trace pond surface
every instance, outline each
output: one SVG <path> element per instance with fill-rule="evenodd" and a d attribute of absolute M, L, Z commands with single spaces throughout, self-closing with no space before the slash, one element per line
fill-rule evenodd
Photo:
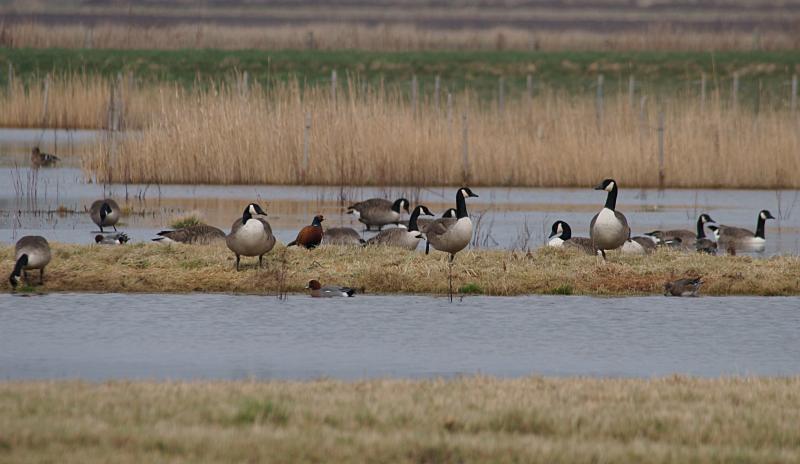
<path fill-rule="evenodd" d="M 92 243 L 97 228 L 85 212 L 93 200 L 106 196 L 113 197 L 128 210 L 118 228 L 127 232 L 133 241 L 148 241 L 182 215 L 195 212 L 206 222 L 227 231 L 248 202 L 255 201 L 266 207 L 275 235 L 285 243 L 291 241 L 300 227 L 309 223 L 315 214 L 324 213 L 328 227 L 345 225 L 362 231 L 362 225 L 345 213 L 345 207 L 354 202 L 373 197 L 396 198 L 403 196 L 415 203 L 422 202 L 438 214 L 454 205 L 455 188 L 389 187 L 385 188 L 284 186 L 101 185 L 88 182 L 83 172 L 76 168 L 41 169 L 37 172 L 24 167 L 0 167 L 0 243 L 10 244 L 23 235 L 40 233 L 52 241 L 75 243 Z M 656 229 L 683 228 L 693 230 L 698 214 L 707 212 L 720 223 L 755 229 L 757 213 L 762 209 L 769 209 L 779 220 L 767 222 L 765 255 L 800 253 L 800 194 L 796 191 L 687 190 L 652 190 L 626 189 L 622 187 L 617 208 L 625 213 L 635 235 Z M 554 221 L 560 219 L 570 222 L 575 236 L 587 236 L 590 218 L 603 206 L 606 194 L 590 189 L 477 188 L 473 189 L 481 198 L 470 199 L 468 207 L 476 223 L 475 245 L 489 248 L 516 249 L 535 248 L 543 245 Z"/>
<path fill-rule="evenodd" d="M 27 297 L 0 294 L 0 380 L 45 378 L 242 379 L 280 379 L 400 377 L 422 378 L 477 373 L 507 377 L 534 375 L 651 377 L 677 373 L 711 377 L 725 374 L 760 375 L 800 375 L 800 298 L 672 298 L 658 297 L 610 298 L 543 296 L 519 297 L 472 297 L 451 303 L 444 297 L 362 295 L 348 299 L 313 299 L 304 295 L 291 295 L 283 302 L 274 297 L 207 294 L 175 295 L 62 294 Z"/>

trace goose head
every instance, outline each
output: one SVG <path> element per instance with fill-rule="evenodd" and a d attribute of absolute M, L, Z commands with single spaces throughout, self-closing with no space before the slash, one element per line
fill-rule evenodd
<path fill-rule="evenodd" d="M 699 218 L 700 222 L 704 224 L 712 222 L 716 222 L 706 213 L 702 213 Z"/>
<path fill-rule="evenodd" d="M 767 210 L 763 210 L 759 213 L 759 217 L 763 220 L 771 219 L 775 219 L 775 217 Z"/>
<path fill-rule="evenodd" d="M 478 195 L 471 191 L 472 190 L 468 187 L 462 187 L 459 191 L 459 195 L 460 195 L 464 198 L 475 197 L 479 197 Z"/>
<path fill-rule="evenodd" d="M 457 217 L 457 213 L 455 208 L 449 208 L 442 214 L 442 218 L 455 218 Z"/>
<path fill-rule="evenodd" d="M 112 213 L 112 209 L 110 205 L 106 202 L 104 202 L 101 206 L 100 210 L 100 214 L 101 220 L 105 220 L 106 216 Z"/>
<path fill-rule="evenodd" d="M 245 223 L 254 216 L 257 215 L 267 216 L 267 213 L 256 203 L 250 203 L 244 208 L 242 219 L 244 223 Z"/>
<path fill-rule="evenodd" d="M 551 228 L 551 233 L 548 238 L 552 238 L 557 236 L 563 240 L 570 238 L 571 233 L 571 229 L 569 225 L 563 221 L 559 220 L 554 222 Z"/>
<path fill-rule="evenodd" d="M 415 211 L 418 215 L 422 214 L 430 216 L 434 216 L 434 215 L 426 206 L 422 205 L 419 205 L 415 208 L 414 213 Z"/>
<path fill-rule="evenodd" d="M 405 210 L 407 214 L 409 211 L 410 203 L 407 199 L 403 198 L 399 198 L 393 204 L 391 209 L 400 214 L 401 210 Z"/>
<path fill-rule="evenodd" d="M 601 183 L 594 187 L 594 190 L 602 190 L 607 192 L 611 192 L 617 190 L 617 185 L 615 180 L 610 178 L 602 181 Z"/>

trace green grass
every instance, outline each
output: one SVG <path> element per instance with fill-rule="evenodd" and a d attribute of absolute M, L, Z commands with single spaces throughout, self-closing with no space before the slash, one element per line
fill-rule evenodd
<path fill-rule="evenodd" d="M 0 49 L 0 85 L 7 80 L 7 63 L 12 63 L 18 76 L 26 79 L 52 72 L 88 72 L 111 76 L 131 72 L 142 81 L 173 81 L 186 85 L 194 83 L 198 77 L 205 86 L 210 79 L 217 81 L 230 79 L 238 72 L 248 71 L 250 79 L 264 83 L 296 77 L 308 84 L 329 83 L 332 70 L 337 70 L 340 82 L 344 83 L 349 75 L 376 84 L 382 80 L 387 84 L 403 84 L 407 90 L 411 76 L 418 76 L 422 93 L 432 93 L 434 77 L 440 74 L 444 88 L 456 91 L 468 87 L 484 95 L 495 95 L 499 76 L 505 76 L 509 96 L 525 90 L 527 74 L 533 74 L 537 86 L 561 88 L 574 92 L 595 93 L 598 73 L 605 75 L 605 93 L 627 92 L 628 75 L 634 74 L 641 85 L 639 92 L 686 90 L 688 86 L 697 92 L 700 73 L 707 72 L 709 92 L 717 83 L 724 94 L 730 90 L 732 73 L 739 71 L 742 100 L 751 99 L 760 82 L 765 96 L 787 94 L 786 80 L 790 79 L 800 61 L 800 51 L 675 52 L 573 52 L 466 51 L 397 52 L 285 50 L 281 51 L 244 50 L 231 51 L 207 49 L 192 50 L 12 49 Z"/>

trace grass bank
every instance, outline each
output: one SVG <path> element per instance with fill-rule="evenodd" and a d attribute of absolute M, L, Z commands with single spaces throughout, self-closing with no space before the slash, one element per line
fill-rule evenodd
<path fill-rule="evenodd" d="M 0 382 L 0 460 L 12 462 L 229 462 L 493 462 L 573 463 L 797 462 L 800 458 L 800 378 L 742 378 L 696 379 L 676 376 L 649 380 L 619 379 L 560 379 L 532 378 L 505 380 L 483 377 L 423 381 L 379 380 L 348 383 L 328 380 L 308 382 L 204 382 L 190 383 L 114 382 L 98 384 L 75 382 Z"/>
<path fill-rule="evenodd" d="M 145 244 L 118 247 L 66 245 L 55 244 L 53 248 L 53 260 L 47 268 L 45 286 L 21 291 L 84 292 L 142 292 L 165 293 L 204 292 L 237 292 L 273 295 L 288 292 L 301 292 L 311 278 L 322 282 L 355 287 L 367 293 L 411 293 L 448 295 L 448 267 L 446 255 L 437 252 L 427 255 L 376 247 L 324 247 L 311 251 L 279 246 L 266 257 L 267 269 L 255 269 L 255 259 L 244 259 L 244 272 L 233 271 L 233 255 L 223 244 L 204 246 L 165 246 Z M 675 278 L 702 276 L 706 282 L 701 293 L 709 295 L 800 295 L 800 257 L 757 259 L 747 257 L 719 257 L 663 251 L 651 256 L 621 256 L 612 254 L 608 264 L 600 266 L 596 258 L 565 250 L 543 249 L 531 253 L 499 251 L 471 251 L 459 253 L 453 268 L 453 290 L 463 294 L 508 295 L 532 294 L 633 295 L 662 294 L 664 282 Z M 13 266 L 13 247 L 3 247 L 0 251 L 0 261 L 9 275 Z M 0 288 L 7 291 L 11 288 L 4 274 Z"/>

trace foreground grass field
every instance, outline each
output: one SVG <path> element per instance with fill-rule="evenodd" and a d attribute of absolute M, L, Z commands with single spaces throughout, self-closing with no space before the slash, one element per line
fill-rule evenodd
<path fill-rule="evenodd" d="M 667 463 L 706 462 L 769 463 L 800 461 L 800 378 L 726 378 L 705 380 L 681 377 L 646 380 L 529 378 L 512 380 L 472 377 L 452 380 L 378 380 L 349 383 L 327 380 L 308 382 L 209 382 L 183 383 L 119 382 L 92 384 L 76 382 L 24 382 L 0 383 L 0 461 L 7 462 L 394 462 Z"/>
<path fill-rule="evenodd" d="M 243 259 L 244 272 L 233 271 L 233 255 L 222 243 L 207 246 L 165 246 L 146 244 L 113 247 L 103 246 L 53 245 L 53 260 L 47 268 L 45 285 L 34 289 L 22 287 L 20 291 L 135 292 L 170 293 L 203 292 L 235 292 L 259 294 L 280 294 L 288 292 L 301 292 L 310 279 L 318 279 L 322 282 L 355 287 L 366 293 L 419 293 L 445 295 L 449 293 L 447 257 L 435 250 L 429 255 L 379 247 L 323 247 L 314 251 L 278 246 L 265 258 L 266 269 L 256 269 L 257 258 Z M 608 264 L 600 265 L 595 257 L 558 249 L 543 249 L 531 253 L 500 251 L 470 251 L 459 253 L 453 268 L 453 291 L 464 294 L 509 295 L 533 294 L 630 295 L 662 294 L 665 281 L 678 278 L 702 276 L 706 282 L 702 293 L 710 295 L 800 295 L 800 257 L 776 257 L 763 260 L 740 256 L 719 257 L 663 251 L 651 256 L 622 256 L 612 254 Z M 0 261 L 9 275 L 13 266 L 13 247 L 2 247 L 0 251 Z M 5 274 L 0 289 L 8 291 L 10 287 Z"/>

